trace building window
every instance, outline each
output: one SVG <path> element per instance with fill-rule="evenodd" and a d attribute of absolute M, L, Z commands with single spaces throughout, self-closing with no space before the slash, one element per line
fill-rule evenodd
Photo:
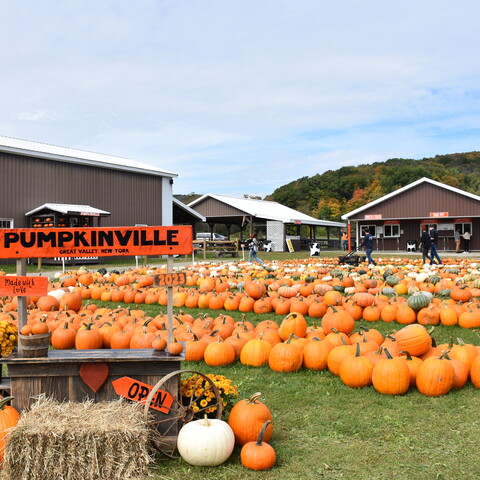
<path fill-rule="evenodd" d="M 462 235 L 467 231 L 471 233 L 472 231 L 472 223 L 468 222 L 466 223 L 455 223 L 455 230 L 460 229 L 460 234 Z"/>
<path fill-rule="evenodd" d="M 13 228 L 14 224 L 14 223 L 13 219 L 0 218 L 0 228 L 4 229 L 9 228 Z"/>
<path fill-rule="evenodd" d="M 383 226 L 384 232 L 384 236 L 385 238 L 394 237 L 400 237 L 400 225 L 398 224 L 387 224 Z"/>
<path fill-rule="evenodd" d="M 364 233 L 367 228 L 372 236 L 376 236 L 376 225 L 361 225 L 360 230 L 360 237 L 362 238 L 364 237 Z"/>
<path fill-rule="evenodd" d="M 420 224 L 420 232 L 419 236 L 421 237 L 422 233 L 424 230 L 425 228 L 428 233 L 430 227 L 433 227 L 438 230 L 438 224 L 436 223 L 424 223 Z"/>

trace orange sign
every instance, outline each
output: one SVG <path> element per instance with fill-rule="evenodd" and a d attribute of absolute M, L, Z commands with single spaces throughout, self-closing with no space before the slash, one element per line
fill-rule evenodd
<path fill-rule="evenodd" d="M 449 215 L 449 213 L 447 212 L 430 212 L 429 216 L 435 218 L 444 217 L 448 217 Z"/>
<path fill-rule="evenodd" d="M 15 296 L 42 296 L 47 294 L 48 290 L 48 278 L 41 276 L 27 276 L 5 275 L 0 277 L 0 295 Z"/>
<path fill-rule="evenodd" d="M 154 277 L 158 279 L 157 281 L 159 286 L 177 286 L 186 284 L 186 274 L 182 272 L 175 273 L 159 274 Z"/>
<path fill-rule="evenodd" d="M 375 220 L 382 219 L 382 214 L 368 214 L 364 216 L 364 219 L 369 220 Z"/>
<path fill-rule="evenodd" d="M 192 226 L 161 226 L 155 227 L 142 227 L 83 228 L 62 228 L 0 229 L 0 258 L 19 258 L 42 257 L 46 258 L 75 256 L 82 257 L 152 255 L 177 255 L 188 254 L 192 252 Z"/>
<path fill-rule="evenodd" d="M 146 399 L 153 387 L 129 377 L 123 377 L 113 381 L 112 384 L 116 393 L 123 397 L 141 404 L 145 404 Z M 164 413 L 168 413 L 174 400 L 173 396 L 168 392 L 158 390 L 151 402 L 150 407 Z"/>

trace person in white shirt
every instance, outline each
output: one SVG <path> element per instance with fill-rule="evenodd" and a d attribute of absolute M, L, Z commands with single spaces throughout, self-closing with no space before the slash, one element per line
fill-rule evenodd
<path fill-rule="evenodd" d="M 463 241 L 464 249 L 464 253 L 469 253 L 470 249 L 470 242 L 471 234 L 469 231 L 465 231 L 463 235 Z"/>

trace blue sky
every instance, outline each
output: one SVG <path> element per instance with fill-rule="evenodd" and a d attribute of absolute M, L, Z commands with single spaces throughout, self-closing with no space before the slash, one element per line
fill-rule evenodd
<path fill-rule="evenodd" d="M 479 150 L 480 116 L 480 35 L 478 31 L 479 1 L 407 0 L 400 2 L 341 0 L 337 2 L 322 0 L 66 0 L 62 1 L 0 0 L 2 27 L 0 31 L 0 135 L 127 157 L 178 173 L 173 193 L 202 193 L 266 195 L 292 180 L 348 165 L 356 165 L 396 158 L 422 158 L 442 154 Z"/>

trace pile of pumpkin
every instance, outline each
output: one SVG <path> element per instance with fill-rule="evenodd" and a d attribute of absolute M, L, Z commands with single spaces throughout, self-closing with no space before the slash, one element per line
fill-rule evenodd
<path fill-rule="evenodd" d="M 460 268 L 445 268 L 441 271 L 426 269 L 422 266 L 410 264 L 402 267 L 389 266 L 376 272 L 372 271 L 367 272 L 346 266 L 333 265 L 328 268 L 323 264 L 304 264 L 299 262 L 292 268 L 287 267 L 256 270 L 252 265 L 245 269 L 240 265 L 192 266 L 187 269 L 187 286 L 174 288 L 172 305 L 176 308 L 196 308 L 261 314 L 274 313 L 282 316 L 294 311 L 313 318 L 322 318 L 330 305 L 341 305 L 350 309 L 355 319 L 394 321 L 405 324 L 417 321 L 422 324 L 459 324 L 468 328 L 480 326 L 480 319 L 476 312 L 480 295 L 480 273 L 475 262 Z M 59 302 L 66 290 L 78 294 L 81 299 L 108 301 L 131 304 L 167 304 L 167 288 L 154 287 L 154 275 L 164 270 L 137 269 L 123 274 L 70 273 L 58 277 L 47 298 L 29 300 L 31 305 L 36 305 L 42 310 L 63 308 L 78 309 L 71 303 Z M 7 308 L 15 309 L 15 299 Z M 467 309 L 469 314 L 459 318 Z"/>
<path fill-rule="evenodd" d="M 256 393 L 250 397 L 236 403 L 229 414 L 228 423 L 222 420 L 205 418 L 187 423 L 180 429 L 177 441 L 177 447 L 181 456 L 187 463 L 197 466 L 216 466 L 226 461 L 232 453 L 236 443 L 241 448 L 240 457 L 242 465 L 249 469 L 258 471 L 272 468 L 276 461 L 276 453 L 272 446 L 268 444 L 273 434 L 272 414 L 267 406 L 259 400 L 262 394 Z"/>
<path fill-rule="evenodd" d="M 91 304 L 78 311 L 69 310 L 56 312 L 31 311 L 24 334 L 29 327 L 33 331 L 39 323 L 52 332 L 51 342 L 55 349 L 142 348 L 166 349 L 172 354 L 179 355 L 185 347 L 185 360 L 190 361 L 203 361 L 210 366 L 222 366 L 232 364 L 238 359 L 242 364 L 255 367 L 265 365 L 278 372 L 293 372 L 303 367 L 314 370 L 329 370 L 340 377 L 345 384 L 352 387 L 373 386 L 381 393 L 403 393 L 415 384 L 422 393 L 429 395 L 444 394 L 425 389 L 417 378 L 427 366 L 435 361 L 454 373 L 448 376 L 443 371 L 440 377 L 453 379 L 447 390 L 463 387 L 470 375 L 476 386 L 476 371 L 480 369 L 480 359 L 475 363 L 480 348 L 464 344 L 433 346 L 431 337 L 423 325 L 411 324 L 384 338 L 378 330 L 363 328 L 354 333 L 355 318 L 347 305 L 330 305 L 321 320 L 321 324 L 309 326 L 303 314 L 296 312 L 288 313 L 279 324 L 271 319 L 263 320 L 255 326 L 244 317 L 237 321 L 229 315 L 219 315 L 215 318 L 200 315 L 196 318 L 187 313 L 180 313 L 173 318 L 173 340 L 167 344 L 168 330 L 166 313 L 149 318 L 143 310 L 136 309 L 97 307 Z M 395 380 L 398 390 L 391 390 L 380 385 L 385 382 L 379 372 L 381 368 L 391 369 L 396 364 L 403 372 L 403 381 Z M 69 293 L 63 301 L 68 302 L 75 293 Z M 358 372 L 358 365 L 364 365 L 364 373 Z M 400 304 L 399 309 L 408 304 L 410 300 Z M 386 374 L 387 379 L 394 376 Z M 429 370 L 425 375 L 430 378 Z"/>

